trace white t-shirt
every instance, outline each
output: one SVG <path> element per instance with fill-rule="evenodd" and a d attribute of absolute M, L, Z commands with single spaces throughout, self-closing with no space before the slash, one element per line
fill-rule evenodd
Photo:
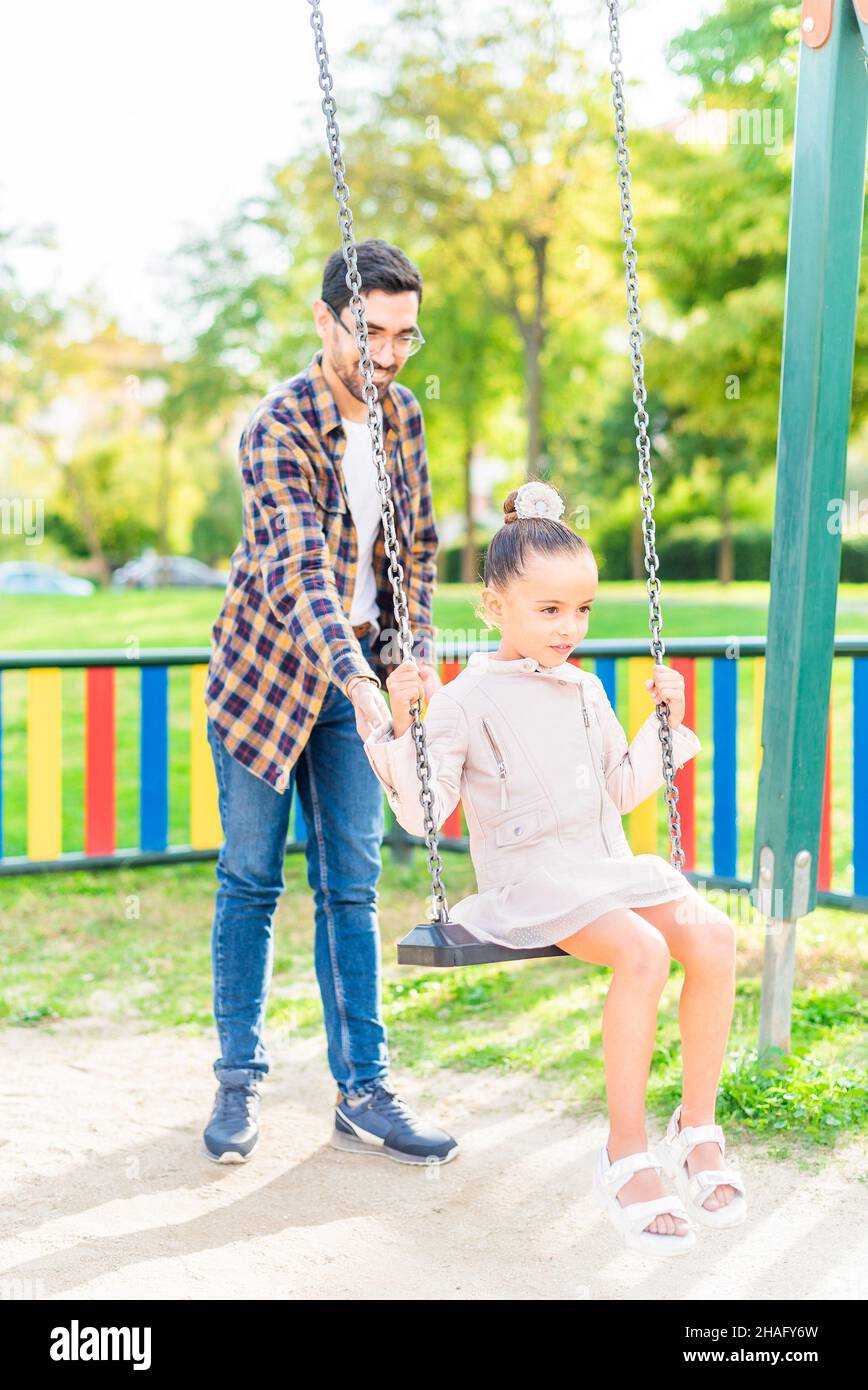
<path fill-rule="evenodd" d="M 368 420 L 354 421 L 341 416 L 347 440 L 342 460 L 343 473 L 352 517 L 356 531 L 358 560 L 355 586 L 350 613 L 350 622 L 354 625 L 378 620 L 377 586 L 373 571 L 372 552 L 382 521 L 382 516 L 370 430 Z M 382 406 L 378 401 L 376 408 L 382 432 L 383 415 Z"/>

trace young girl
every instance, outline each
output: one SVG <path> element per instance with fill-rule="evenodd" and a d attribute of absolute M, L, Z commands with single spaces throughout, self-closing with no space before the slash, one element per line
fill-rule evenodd
<path fill-rule="evenodd" d="M 434 820 L 439 829 L 461 798 L 479 891 L 450 908 L 450 918 L 479 939 L 517 947 L 556 943 L 567 953 L 613 970 L 602 1021 L 609 1122 L 608 1140 L 599 1150 L 592 1190 L 629 1247 L 667 1256 L 686 1252 L 696 1241 L 690 1218 L 706 1226 L 735 1226 L 746 1214 L 745 1186 L 737 1170 L 723 1167 L 725 1136 L 714 1120 L 716 1093 L 731 1020 L 734 997 L 734 932 L 728 917 L 706 902 L 683 875 L 657 854 L 631 854 L 620 819 L 665 783 L 658 718 L 654 707 L 629 746 L 600 680 L 567 660 L 586 635 L 599 580 L 593 554 L 585 541 L 560 519 L 565 503 L 550 485 L 534 481 L 510 492 L 504 504 L 505 522 L 487 548 L 481 616 L 501 629 L 501 645 L 495 653 L 474 652 L 457 678 L 435 690 L 424 713 Z M 367 735 L 365 749 L 400 824 L 417 837 L 425 833 L 410 706 L 425 693 L 415 661 L 404 661 L 387 679 L 392 722 Z M 669 975 L 671 956 L 686 972 L 679 1007 L 683 1057 L 683 1097 L 654 1156 L 649 1152 L 645 1123 L 645 1093 L 654 1043 L 658 1002 Z M 684 726 L 683 677 L 658 664 L 647 685 L 651 701 L 668 703 L 674 762 L 679 768 L 702 747 L 695 733 Z M 674 1178 L 679 1195 L 667 1194 L 659 1174 L 665 1171 Z"/>

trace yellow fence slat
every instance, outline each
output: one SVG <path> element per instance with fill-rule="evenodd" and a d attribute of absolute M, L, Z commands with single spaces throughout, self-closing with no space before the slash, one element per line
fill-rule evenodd
<path fill-rule="evenodd" d="M 62 674 L 61 668 L 35 668 L 27 671 L 27 857 L 35 861 L 57 859 L 62 853 Z"/>
<path fill-rule="evenodd" d="M 219 847 L 224 840 L 219 814 L 218 793 L 212 756 L 207 737 L 207 717 L 204 695 L 208 664 L 199 664 L 190 667 L 190 731 L 191 737 L 190 760 L 190 845 L 196 849 L 208 849 Z"/>
<path fill-rule="evenodd" d="M 653 676 L 654 661 L 649 657 L 631 657 L 627 659 L 628 679 L 628 742 L 632 742 L 633 738 L 654 708 L 644 682 Z M 647 853 L 658 854 L 657 837 L 658 809 L 659 792 L 650 796 L 630 813 L 627 819 L 629 844 L 634 854 Z"/>

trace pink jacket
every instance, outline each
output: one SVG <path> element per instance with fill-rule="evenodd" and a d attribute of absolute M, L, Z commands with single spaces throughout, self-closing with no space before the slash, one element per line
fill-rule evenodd
<path fill-rule="evenodd" d="M 514 930 L 572 910 L 577 902 L 597 901 L 619 876 L 614 860 L 655 859 L 655 867 L 664 863 L 656 856 L 633 856 L 624 834 L 620 818 L 662 787 L 665 781 L 657 715 L 649 698 L 649 714 L 630 745 L 598 677 L 568 662 L 547 669 L 530 657 L 503 662 L 492 653 L 474 652 L 458 676 L 433 694 L 423 718 L 432 773 L 433 816 L 439 830 L 461 797 L 479 892 L 451 908 L 450 915 L 488 939 L 513 940 Z M 391 723 L 366 738 L 365 751 L 399 823 L 412 835 L 425 836 L 412 726 L 396 740 Z M 674 763 L 679 768 L 702 747 L 697 735 L 684 725 L 672 732 Z M 487 931 L 493 911 L 499 916 L 496 936 Z"/>

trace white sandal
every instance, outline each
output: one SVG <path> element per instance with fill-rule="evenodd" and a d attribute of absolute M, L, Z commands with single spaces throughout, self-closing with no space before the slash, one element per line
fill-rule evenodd
<path fill-rule="evenodd" d="M 696 1244 L 696 1236 L 692 1228 L 683 1234 L 667 1234 L 652 1232 L 644 1229 L 655 1216 L 665 1213 L 690 1221 L 680 1196 L 669 1194 L 642 1202 L 622 1204 L 617 1199 L 617 1192 L 639 1169 L 654 1168 L 663 1173 L 663 1165 L 648 1151 L 640 1151 L 611 1162 L 605 1143 L 600 1149 L 593 1179 L 592 1196 L 606 1212 L 628 1248 L 663 1257 L 677 1256 L 690 1250 Z"/>
<path fill-rule="evenodd" d="M 680 1103 L 670 1119 L 665 1138 L 655 1146 L 655 1151 L 666 1171 L 674 1181 L 680 1195 L 691 1214 L 698 1222 L 709 1227 L 726 1228 L 738 1225 L 745 1220 L 747 1213 L 746 1190 L 744 1179 L 738 1169 L 734 1167 L 716 1170 L 703 1170 L 689 1177 L 687 1158 L 697 1145 L 706 1142 L 716 1143 L 725 1157 L 726 1141 L 722 1127 L 716 1123 L 678 1129 L 682 1107 Z M 703 1201 L 717 1185 L 730 1185 L 738 1190 L 727 1204 L 712 1210 L 703 1206 Z"/>

